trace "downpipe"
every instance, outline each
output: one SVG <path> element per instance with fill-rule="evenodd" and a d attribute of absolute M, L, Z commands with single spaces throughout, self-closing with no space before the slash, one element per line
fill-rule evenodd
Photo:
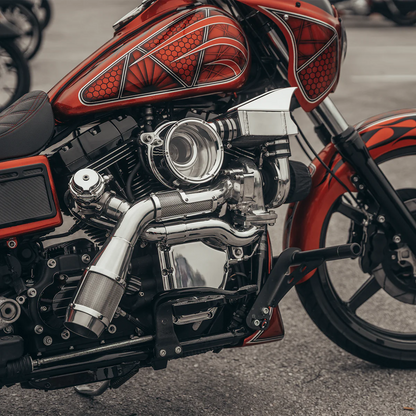
<path fill-rule="evenodd" d="M 102 215 L 119 220 L 106 243 L 86 270 L 81 283 L 73 300 L 68 308 L 64 325 L 71 331 L 85 338 L 98 339 L 109 325 L 112 320 L 126 288 L 126 278 L 136 242 L 150 222 L 183 218 L 190 216 L 212 213 L 220 206 L 235 195 L 234 184 L 230 179 L 222 179 L 214 187 L 186 193 L 182 191 L 171 191 L 154 194 L 133 204 L 130 204 L 111 193 L 104 193 L 95 196 L 98 200 L 91 196 L 91 187 L 86 186 L 82 189 L 76 187 L 77 173 L 70 185 L 71 194 L 79 204 L 93 204 L 100 209 Z M 79 172 L 82 178 L 91 178 L 97 174 L 93 171 L 85 169 Z"/>
<path fill-rule="evenodd" d="M 263 233 L 264 229 L 260 227 L 253 226 L 244 230 L 239 230 L 222 220 L 213 218 L 205 219 L 174 224 L 168 224 L 154 225 L 147 228 L 140 237 L 145 241 L 152 242 L 163 242 L 169 245 L 174 244 L 182 243 L 186 241 L 190 241 L 204 239 L 214 239 L 219 241 L 225 245 L 243 247 L 250 244 Z"/>

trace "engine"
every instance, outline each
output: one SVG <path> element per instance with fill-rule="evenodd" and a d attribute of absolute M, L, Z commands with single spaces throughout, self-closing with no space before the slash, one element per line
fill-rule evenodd
<path fill-rule="evenodd" d="M 91 345 L 153 332 L 158 320 L 153 315 L 152 308 L 161 296 L 179 296 L 172 313 L 177 332 L 186 338 L 199 337 L 215 323 L 229 322 L 235 311 L 225 304 L 221 296 L 203 295 L 204 290 L 237 290 L 243 287 L 259 287 L 262 283 L 267 257 L 266 229 L 277 220 L 273 209 L 287 202 L 302 199 L 309 191 L 310 178 L 304 165 L 290 162 L 289 137 L 297 133 L 288 108 L 293 91 L 277 90 L 246 103 L 208 121 L 189 116 L 175 122 L 161 116 L 157 119 L 148 107 L 144 119 L 122 116 L 79 131 L 59 144 L 50 160 L 57 177 L 58 194 L 65 195 L 60 204 L 76 222 L 64 236 L 71 241 L 43 248 L 39 245 L 60 237 L 45 235 L 36 243 L 29 241 L 20 243 L 18 250 L 7 248 L 5 254 L 10 275 L 3 294 L 0 298 L 0 324 L 4 332 L 30 333 L 34 339 L 31 349 L 36 353 L 47 354 L 70 350 L 75 345 Z M 17 277 L 12 275 L 11 262 L 26 265 Z M 182 299 L 182 289 L 194 289 L 199 297 Z M 87 238 L 73 239 L 74 231 L 83 231 Z"/>

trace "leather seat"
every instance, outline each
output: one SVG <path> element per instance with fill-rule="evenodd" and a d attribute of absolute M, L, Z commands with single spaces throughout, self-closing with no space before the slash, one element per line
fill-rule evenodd
<path fill-rule="evenodd" d="M 42 91 L 34 91 L 25 95 L 3 111 L 0 115 L 0 160 L 19 158 L 37 154 L 48 142 L 52 136 L 54 131 L 54 117 L 51 105 L 48 97 L 46 93 Z"/>

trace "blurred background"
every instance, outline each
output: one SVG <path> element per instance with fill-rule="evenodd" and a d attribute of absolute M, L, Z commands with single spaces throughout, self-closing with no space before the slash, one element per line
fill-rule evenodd
<path fill-rule="evenodd" d="M 281 310 L 286 329 L 286 338 L 279 343 L 195 357 L 169 363 L 166 371 L 143 370 L 119 390 L 106 392 L 103 396 L 93 399 L 78 397 L 72 389 L 47 393 L 25 390 L 15 387 L 0 392 L 0 414 L 15 415 L 148 415 L 261 415 L 399 415 L 405 412 L 404 407 L 416 408 L 415 371 L 383 369 L 350 356 L 327 339 L 310 321 L 293 291 L 283 302 Z M 332 98 L 349 123 L 353 124 L 378 113 L 403 108 L 416 108 L 416 27 L 399 26 L 379 14 L 359 15 L 345 7 L 344 16 L 348 38 L 348 53 L 341 72 L 341 82 Z M 47 91 L 67 73 L 112 36 L 112 24 L 137 5 L 138 0 L 49 0 L 52 6 L 52 19 L 42 33 L 43 38 L 38 52 L 29 63 L 32 79 L 31 88 Z M 307 117 L 297 109 L 296 115 L 304 131 L 319 151 L 322 146 L 316 138 Z M 279 221 L 273 231 L 273 245 L 276 253 L 281 249 L 281 232 L 285 209 L 279 210 Z M 308 162 L 301 151 L 293 144 L 293 159 Z M 413 175 L 413 164 L 407 175 Z"/>

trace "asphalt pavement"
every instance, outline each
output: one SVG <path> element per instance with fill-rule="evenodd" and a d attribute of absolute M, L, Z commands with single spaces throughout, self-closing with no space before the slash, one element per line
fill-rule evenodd
<path fill-rule="evenodd" d="M 72 389 L 50 392 L 22 390 L 19 386 L 0 390 L 0 415 L 69 415 L 73 416 L 94 415 L 98 416 L 117 415 L 123 416 L 144 415 L 306 415 L 402 415 L 410 411 L 403 407 L 416 408 L 416 371 L 385 369 L 358 359 L 338 348 L 317 329 L 304 311 L 296 295 L 293 291 L 282 301 L 281 310 L 287 334 L 282 342 L 255 347 L 223 351 L 219 354 L 210 353 L 169 363 L 168 369 L 156 372 L 147 368 L 118 390 L 108 391 L 101 397 L 90 399 L 79 397 Z M 394 109 L 416 107 L 416 28 L 400 28 L 378 16 L 368 18 L 346 18 L 349 42 L 347 58 L 343 66 L 340 85 L 332 98 L 348 121 L 354 123 L 375 114 Z M 133 0 L 53 0 L 54 16 L 52 24 L 46 31 L 42 50 L 32 62 L 33 88 L 47 91 L 72 68 L 112 36 L 112 23 L 137 5 Z M 396 182 L 414 177 L 412 164 L 404 177 L 402 167 L 392 166 L 391 174 Z M 279 209 L 280 221 L 273 231 L 273 243 L 275 251 L 280 249 L 281 224 L 285 209 Z M 319 150 L 319 142 L 314 138 L 308 120 L 298 110 L 297 115 L 306 133 Z M 299 149 L 294 146 L 294 159 L 305 160 Z M 414 306 L 407 312 L 409 318 L 413 319 L 415 311 Z"/>

